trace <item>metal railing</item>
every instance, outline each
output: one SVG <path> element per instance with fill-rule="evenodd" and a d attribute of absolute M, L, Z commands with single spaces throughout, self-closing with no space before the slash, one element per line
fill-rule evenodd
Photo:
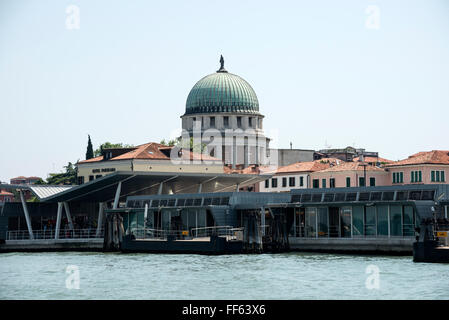
<path fill-rule="evenodd" d="M 147 228 L 134 228 L 130 230 L 130 233 L 135 236 L 136 239 L 143 240 L 147 239 L 162 240 L 166 240 L 170 236 L 177 240 L 192 240 L 196 238 L 206 238 L 210 237 L 214 235 L 225 237 L 229 240 L 238 240 L 243 239 L 243 228 L 237 228 L 230 226 L 215 226 L 213 227 L 209 227 L 193 228 L 189 230 L 166 230 Z"/>
<path fill-rule="evenodd" d="M 375 238 L 382 238 L 407 239 L 414 238 L 414 230 L 412 225 L 408 226 L 404 225 L 402 231 L 404 235 L 378 235 L 376 229 L 369 226 L 365 230 L 366 234 L 364 235 L 353 234 L 352 236 L 344 237 L 340 234 L 339 227 L 329 226 L 328 232 L 324 231 L 316 231 L 314 227 L 308 226 L 296 226 L 296 228 L 292 228 L 289 234 L 290 237 L 307 238 L 313 239 L 314 238 L 329 238 L 336 239 L 340 238 L 349 239 L 359 239 L 364 238 L 368 239 Z"/>
<path fill-rule="evenodd" d="M 59 230 L 59 239 L 81 239 L 104 238 L 104 231 L 102 228 L 97 236 L 97 232 L 96 228 L 90 228 L 88 229 Z M 7 231 L 7 240 L 31 240 L 28 230 L 18 230 L 14 231 Z M 56 230 L 33 230 L 34 240 L 48 240 L 55 239 Z"/>

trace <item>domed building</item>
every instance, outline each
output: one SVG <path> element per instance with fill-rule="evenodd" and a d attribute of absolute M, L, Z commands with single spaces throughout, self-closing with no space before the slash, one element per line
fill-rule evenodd
<path fill-rule="evenodd" d="M 229 165 L 233 168 L 244 168 L 250 165 L 260 165 L 265 158 L 269 140 L 263 135 L 263 116 L 259 111 L 259 103 L 255 92 L 249 83 L 239 76 L 228 72 L 224 67 L 224 60 L 222 56 L 220 60 L 221 65 L 220 69 L 214 73 L 204 77 L 195 84 L 187 97 L 185 114 L 181 116 L 182 120 L 182 128 L 192 136 L 201 133 L 202 143 L 207 144 L 207 149 L 210 155 L 224 160 L 225 165 Z"/>

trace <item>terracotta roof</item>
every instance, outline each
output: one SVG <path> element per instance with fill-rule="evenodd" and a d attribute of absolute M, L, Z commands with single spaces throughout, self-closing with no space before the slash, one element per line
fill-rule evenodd
<path fill-rule="evenodd" d="M 326 169 L 322 170 L 316 173 L 327 172 L 333 172 L 354 171 L 364 171 L 364 167 L 361 162 L 343 162 L 338 165 L 335 165 Z M 385 170 L 381 168 L 371 165 L 367 164 L 366 167 L 366 171 L 378 171 L 385 172 Z"/>
<path fill-rule="evenodd" d="M 0 196 L 14 196 L 14 194 L 9 192 L 3 191 L 5 190 L 0 190 Z"/>
<path fill-rule="evenodd" d="M 233 169 L 228 166 L 224 166 L 224 173 L 233 174 L 270 174 L 275 173 L 276 169 L 276 167 L 270 166 L 260 166 L 252 165 L 248 167 L 243 169 Z"/>
<path fill-rule="evenodd" d="M 374 163 L 378 162 L 383 163 L 389 163 L 393 162 L 393 160 L 385 159 L 385 158 L 369 156 L 365 156 L 364 159 L 365 162 Z M 357 157 L 352 160 L 355 162 L 359 161 L 360 157 Z"/>
<path fill-rule="evenodd" d="M 410 156 L 406 159 L 393 162 L 387 165 L 388 166 L 412 165 L 423 164 L 438 164 L 449 165 L 449 150 L 433 150 L 426 152 L 421 152 L 414 154 Z"/>
<path fill-rule="evenodd" d="M 282 173 L 308 172 L 313 172 L 323 170 L 329 168 L 333 164 L 339 163 L 344 161 L 334 158 L 325 158 L 321 159 L 307 162 L 299 162 L 278 168 L 276 172 L 277 174 Z"/>
<path fill-rule="evenodd" d="M 167 146 L 157 143 L 151 142 L 137 146 L 132 150 L 107 160 L 108 161 L 121 160 L 142 159 L 165 160 L 170 160 L 170 156 L 168 156 L 160 150 L 170 150 L 176 147 L 171 146 Z M 219 159 L 207 155 L 195 153 L 188 150 L 188 159 L 193 160 L 198 160 L 219 161 Z M 79 164 L 96 162 L 103 161 L 103 156 L 97 156 L 99 157 L 92 158 L 88 160 L 85 160 L 78 162 Z"/>

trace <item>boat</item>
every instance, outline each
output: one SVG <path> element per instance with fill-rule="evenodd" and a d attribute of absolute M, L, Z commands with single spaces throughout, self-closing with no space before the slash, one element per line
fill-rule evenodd
<path fill-rule="evenodd" d="M 413 245 L 413 261 L 416 262 L 443 263 L 449 263 L 449 219 L 440 219 L 428 218 L 422 220 L 420 227 L 415 230 L 420 234 L 416 237 L 416 241 Z"/>

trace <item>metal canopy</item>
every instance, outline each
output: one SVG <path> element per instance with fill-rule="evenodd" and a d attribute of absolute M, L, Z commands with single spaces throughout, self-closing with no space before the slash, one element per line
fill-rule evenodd
<path fill-rule="evenodd" d="M 41 200 L 51 196 L 62 192 L 72 188 L 72 185 L 45 185 L 23 184 L 0 184 L 0 189 L 11 190 L 29 190 L 37 197 Z"/>
<path fill-rule="evenodd" d="M 85 201 L 100 202 L 106 202 L 114 200 L 115 195 L 118 183 L 121 182 L 121 188 L 120 199 L 123 200 L 128 196 L 136 195 L 165 194 L 190 193 L 205 192 L 217 192 L 234 191 L 237 186 L 241 187 L 254 184 L 267 179 L 267 176 L 235 174 L 192 173 L 154 172 L 143 172 L 119 171 L 78 186 L 74 186 L 70 189 L 45 198 L 41 201 L 50 202 Z"/>

